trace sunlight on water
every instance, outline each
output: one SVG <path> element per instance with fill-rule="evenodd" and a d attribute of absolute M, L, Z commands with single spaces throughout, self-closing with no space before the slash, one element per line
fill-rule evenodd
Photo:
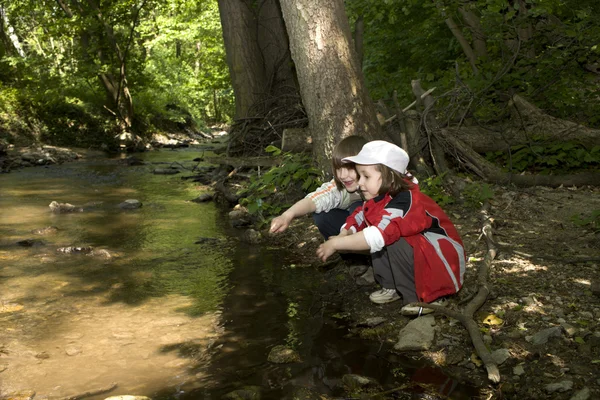
<path fill-rule="evenodd" d="M 219 210 L 212 204 L 197 204 L 188 201 L 197 193 L 185 181 L 169 176 L 152 174 L 152 166 L 129 167 L 112 160 L 98 158 L 68 165 L 25 169 L 0 176 L 0 284 L 3 289 L 0 293 L 0 343 L 11 343 L 12 362 L 9 369 L 3 372 L 3 381 L 11 384 L 2 390 L 34 389 L 41 395 L 65 396 L 113 381 L 120 382 L 120 388 L 145 392 L 163 389 L 188 376 L 186 369 L 192 361 L 180 359 L 175 351 L 164 350 L 170 346 L 192 341 L 205 347 L 217 337 L 221 302 L 227 291 L 227 276 L 232 266 L 232 244 L 227 243 Z M 53 201 L 83 207 L 83 212 L 53 214 L 48 206 Z M 131 198 L 140 200 L 144 205 L 138 210 L 121 210 L 117 204 Z M 194 244 L 200 236 L 220 239 L 220 245 L 208 247 Z M 156 153 L 144 154 L 149 159 L 172 160 L 176 153 Z M 58 231 L 43 235 L 35 234 L 33 230 L 54 226 Z M 56 250 L 72 246 L 81 250 L 68 255 Z M 199 155 L 191 153 L 184 156 L 193 158 Z"/>

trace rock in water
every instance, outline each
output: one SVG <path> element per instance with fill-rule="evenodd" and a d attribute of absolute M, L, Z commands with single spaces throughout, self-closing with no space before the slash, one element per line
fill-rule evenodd
<path fill-rule="evenodd" d="M 52 201 L 49 206 L 50 210 L 54 213 L 63 213 L 82 212 L 83 208 L 75 206 L 71 204 L 67 203 L 59 203 L 55 201 Z"/>
<path fill-rule="evenodd" d="M 142 207 L 142 203 L 138 200 L 134 199 L 129 199 L 119 204 L 119 207 L 122 209 L 136 209 Z"/>

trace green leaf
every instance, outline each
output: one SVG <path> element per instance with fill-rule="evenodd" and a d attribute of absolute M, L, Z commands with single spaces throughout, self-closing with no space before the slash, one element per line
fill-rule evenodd
<path fill-rule="evenodd" d="M 265 149 L 266 152 L 271 153 L 276 156 L 280 154 L 281 152 L 282 151 L 278 148 L 272 145 L 268 145 Z"/>

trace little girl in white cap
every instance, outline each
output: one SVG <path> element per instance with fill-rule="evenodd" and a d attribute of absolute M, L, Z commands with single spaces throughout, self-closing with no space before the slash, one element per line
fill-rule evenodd
<path fill-rule="evenodd" d="M 403 315 L 418 315 L 430 313 L 432 309 L 410 306 L 410 303 L 420 302 L 440 304 L 443 297 L 458 292 L 462 286 L 465 268 L 465 256 L 462 242 L 453 224 L 435 201 L 421 192 L 406 170 L 409 160 L 408 154 L 401 148 L 391 143 L 379 140 L 366 143 L 356 156 L 347 157 L 342 160 L 355 163 L 359 178 L 358 184 L 365 202 L 350 215 L 338 236 L 332 236 L 318 248 L 317 255 L 324 261 L 337 251 L 351 251 L 370 250 L 375 278 L 382 288 L 370 295 L 371 301 L 382 304 L 402 299 L 404 305 L 401 311 Z"/>

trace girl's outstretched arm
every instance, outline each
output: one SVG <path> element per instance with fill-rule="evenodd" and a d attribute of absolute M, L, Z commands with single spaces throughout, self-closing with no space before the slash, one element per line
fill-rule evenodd
<path fill-rule="evenodd" d="M 305 198 L 300 200 L 279 216 L 275 218 L 271 221 L 270 233 L 279 233 L 285 231 L 289 226 L 293 219 L 316 211 L 316 205 L 311 199 Z"/>
<path fill-rule="evenodd" d="M 353 234 L 336 236 L 331 238 L 317 248 L 317 256 L 324 262 L 337 251 L 354 251 L 369 250 L 370 248 L 365 239 L 363 232 L 362 231 Z"/>

